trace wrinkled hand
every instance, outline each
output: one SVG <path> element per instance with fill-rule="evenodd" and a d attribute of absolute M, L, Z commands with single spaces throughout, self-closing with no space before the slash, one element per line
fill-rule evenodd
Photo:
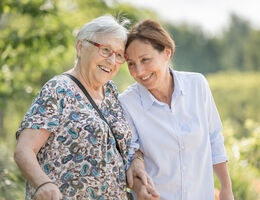
<path fill-rule="evenodd" d="M 138 199 L 139 200 L 158 200 L 160 196 L 151 185 L 146 185 L 148 186 L 142 185 L 141 188 L 140 186 L 138 191 L 136 191 L 136 192 Z"/>
<path fill-rule="evenodd" d="M 43 186 L 39 188 L 40 189 L 36 192 L 35 196 L 35 200 L 58 200 L 62 199 L 62 195 L 58 187 L 54 184 L 50 184 L 52 183 L 44 185 Z"/>
<path fill-rule="evenodd" d="M 152 180 L 145 170 L 144 162 L 138 159 L 134 159 L 131 163 L 131 164 L 126 173 L 127 177 L 127 181 L 130 188 L 133 188 L 134 184 L 134 179 L 139 179 L 139 183 L 137 187 L 135 187 L 135 190 L 134 190 L 138 196 L 138 200 L 155 200 L 159 199 L 160 196 L 156 190 Z"/>
<path fill-rule="evenodd" d="M 219 199 L 222 200 L 234 200 L 234 196 L 233 195 L 232 190 L 230 190 L 223 188 L 225 189 L 221 189 L 219 196 Z"/>
<path fill-rule="evenodd" d="M 152 181 L 148 174 L 146 173 L 145 168 L 143 161 L 142 161 L 138 159 L 134 159 L 131 163 L 131 164 L 126 173 L 127 177 L 127 182 L 130 188 L 134 187 L 133 186 L 133 181 L 134 177 L 139 177 L 142 181 L 144 185 L 147 185 L 149 181 L 150 182 L 152 183 L 152 186 L 154 186 Z"/>

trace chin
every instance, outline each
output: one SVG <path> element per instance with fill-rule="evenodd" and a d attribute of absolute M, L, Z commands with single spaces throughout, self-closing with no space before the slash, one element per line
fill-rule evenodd
<path fill-rule="evenodd" d="M 103 77 L 100 81 L 104 86 L 108 81 L 112 79 L 112 77 Z"/>
<path fill-rule="evenodd" d="M 150 90 L 154 88 L 153 85 L 149 84 L 144 84 L 139 82 L 142 86 L 149 90 Z"/>

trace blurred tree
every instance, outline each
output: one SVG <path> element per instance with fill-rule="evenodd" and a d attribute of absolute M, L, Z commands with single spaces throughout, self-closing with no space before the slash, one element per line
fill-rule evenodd
<path fill-rule="evenodd" d="M 256 71 L 260 71 L 260 31 L 258 30 L 251 30 L 250 34 L 245 43 L 245 52 L 244 59 L 245 65 L 244 63 L 245 70 Z"/>
<path fill-rule="evenodd" d="M 245 70 L 245 58 L 244 56 L 246 53 L 245 45 L 248 37 L 250 36 L 251 27 L 249 22 L 248 21 L 243 19 L 237 15 L 235 14 L 231 14 L 230 19 L 230 24 L 227 29 L 223 34 L 223 38 L 221 40 L 221 66 L 220 66 L 222 70 L 231 70 L 229 69 Z"/>
<path fill-rule="evenodd" d="M 176 51 L 173 59 L 174 67 L 179 70 L 200 72 L 205 74 L 212 73 L 222 70 L 258 71 L 260 68 L 260 56 L 259 52 L 260 48 L 260 34 L 259 30 L 254 30 L 251 26 L 249 22 L 234 14 L 230 14 L 230 23 L 222 35 L 218 35 L 213 37 L 206 34 L 202 31 L 201 27 L 195 25 L 185 24 L 176 25 L 168 23 L 165 26 L 176 43 Z"/>
<path fill-rule="evenodd" d="M 170 25 L 172 24 L 167 24 L 166 27 L 169 32 L 171 36 L 175 41 L 176 45 L 176 49 L 173 60 L 174 66 L 176 69 L 186 71 L 194 71 L 204 73 L 211 73 L 215 72 L 219 70 L 220 62 L 219 64 L 220 57 L 219 46 L 219 40 L 216 38 L 210 38 L 202 32 L 201 27 L 197 26 L 184 24 L 176 26 Z"/>
<path fill-rule="evenodd" d="M 63 57 L 66 51 L 65 50 L 68 45 L 69 40 L 70 30 L 64 22 L 62 22 L 57 14 L 57 5 L 48 0 L 34 0 L 28 1 L 12 0 L 14 1 L 2 0 L 0 6 L 0 53 L 1 57 L 0 62 L 1 69 L 0 74 L 0 108 L 1 112 L 4 112 L 7 103 L 11 98 L 15 98 L 17 104 L 23 101 L 28 101 L 26 98 L 34 96 L 34 88 L 38 89 L 46 80 L 56 72 L 60 70 L 64 60 L 67 61 Z M 3 130 L 1 130 L 1 134 L 3 134 Z"/>

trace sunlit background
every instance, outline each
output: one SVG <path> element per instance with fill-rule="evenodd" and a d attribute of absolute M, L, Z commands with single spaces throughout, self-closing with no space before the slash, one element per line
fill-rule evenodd
<path fill-rule="evenodd" d="M 45 82 L 55 75 L 59 74 L 73 66 L 75 57 L 74 42 L 75 36 L 82 25 L 94 18 L 108 13 L 120 19 L 124 17 L 130 19 L 131 25 L 140 20 L 150 18 L 157 20 L 166 28 L 176 43 L 176 52 L 172 61 L 172 67 L 177 70 L 200 72 L 206 75 L 216 102 L 224 126 L 223 133 L 225 140 L 225 144 L 229 158 L 229 165 L 235 200 L 260 200 L 260 80 L 260 0 L 221 0 L 217 1 L 209 0 L 57 0 L 0 0 L 0 7 L 0 200 L 17 200 L 24 199 L 25 193 L 25 182 L 13 160 L 13 152 L 15 144 L 15 133 L 23 116 L 29 107 L 34 97 Z M 128 85 L 134 82 L 128 73 L 127 67 L 124 63 L 114 80 L 121 93 Z M 216 189 L 220 189 L 220 184 L 215 180 Z"/>
<path fill-rule="evenodd" d="M 237 14 L 246 20 L 248 20 L 254 28 L 260 28 L 260 17 L 259 13 L 260 7 L 260 0 L 217 0 L 219 1 L 211 0 L 181 0 L 183 1 L 175 0 L 153 0 L 155 1 L 147 0 L 121 0 L 120 2 L 128 3 L 136 7 L 143 8 L 147 8 L 154 11 L 164 20 L 166 20 L 175 24 L 183 23 L 185 22 L 189 24 L 197 24 L 201 26 L 205 32 L 215 35 L 221 33 L 222 30 L 227 27 L 230 20 L 229 18 L 231 13 Z"/>

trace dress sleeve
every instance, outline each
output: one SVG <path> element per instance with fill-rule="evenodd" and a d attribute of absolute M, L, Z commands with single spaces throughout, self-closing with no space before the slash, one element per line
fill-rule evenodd
<path fill-rule="evenodd" d="M 63 95 L 65 91 L 62 87 L 59 86 L 58 80 L 56 80 L 52 79 L 45 84 L 37 95 L 34 101 L 26 114 L 23 119 L 17 132 L 16 131 L 16 136 L 17 140 L 20 134 L 21 134 L 22 130 L 29 128 L 30 129 L 45 129 L 53 133 L 55 133 L 57 130 L 59 126 L 60 120 L 60 114 L 61 114 L 63 110 L 64 100 L 64 95 Z"/>
<path fill-rule="evenodd" d="M 205 77 L 204 78 L 206 90 L 206 111 L 207 111 L 210 139 L 212 154 L 212 159 L 213 165 L 220 163 L 225 162 L 228 160 L 225 149 L 224 144 L 224 138 L 221 132 L 223 127 L 221 121 L 219 114 L 217 109 L 211 92 L 207 81 Z"/>
<path fill-rule="evenodd" d="M 105 91 L 105 93 L 109 93 L 112 92 L 112 93 L 117 100 L 118 98 L 118 91 L 116 86 L 112 80 L 109 80 L 107 83 L 107 87 Z"/>

